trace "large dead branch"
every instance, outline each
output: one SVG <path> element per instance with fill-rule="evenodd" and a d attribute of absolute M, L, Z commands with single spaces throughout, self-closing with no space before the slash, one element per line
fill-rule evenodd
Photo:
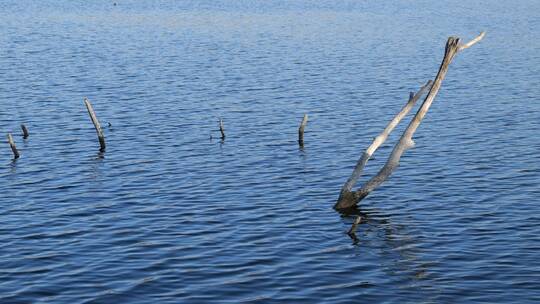
<path fill-rule="evenodd" d="M 411 110 L 419 99 L 432 85 L 432 81 L 430 80 L 415 94 L 411 92 L 407 103 L 395 117 L 390 122 L 386 127 L 381 134 L 374 138 L 373 142 L 366 150 L 358 161 L 351 175 L 342 188 L 338 202 L 343 202 L 357 199 L 354 197 L 355 193 L 351 190 L 357 182 L 362 173 L 365 166 L 376 150 L 385 142 L 389 135 L 399 123 Z M 346 208 L 344 207 L 340 207 L 336 204 L 335 208 Z"/>
<path fill-rule="evenodd" d="M 340 196 L 333 208 L 342 209 L 353 207 L 361 200 L 377 187 L 384 182 L 399 165 L 400 158 L 404 152 L 414 146 L 413 136 L 430 107 L 439 90 L 448 70 L 449 65 L 457 53 L 472 46 L 484 37 L 485 31 L 478 36 L 466 44 L 460 44 L 459 38 L 455 37 L 449 37 L 446 45 L 444 57 L 436 77 L 430 90 L 423 103 L 394 148 L 386 163 L 380 171 L 357 191 L 351 191 L 361 173 L 365 164 L 371 155 L 369 152 L 373 153 L 384 140 L 379 145 L 374 145 L 377 141 L 377 137 L 374 142 L 363 155 L 349 179 L 342 189 Z M 416 94 L 418 95 L 423 91 L 421 90 Z M 384 130 L 382 135 L 386 132 L 388 128 Z"/>

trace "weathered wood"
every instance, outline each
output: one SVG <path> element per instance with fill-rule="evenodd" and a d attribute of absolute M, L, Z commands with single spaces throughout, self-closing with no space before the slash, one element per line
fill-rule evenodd
<path fill-rule="evenodd" d="M 21 128 L 23 132 L 23 138 L 25 139 L 29 137 L 29 133 L 27 127 L 23 124 L 21 124 Z"/>
<path fill-rule="evenodd" d="M 477 37 L 468 42 L 464 44 L 460 44 L 458 48 L 458 51 L 461 51 L 465 49 L 470 47 L 478 42 L 485 37 L 485 32 L 481 32 Z M 458 38 L 457 38 L 458 40 L 460 39 Z"/>
<path fill-rule="evenodd" d="M 89 100 L 85 97 L 84 102 L 86 106 L 90 117 L 95 127 L 99 142 L 100 146 L 100 152 L 104 152 L 106 148 L 105 140 L 103 131 L 91 104 Z"/>
<path fill-rule="evenodd" d="M 374 138 L 372 143 L 361 156 L 356 165 L 351 175 L 342 188 L 337 202 L 334 207 L 338 209 L 347 208 L 345 206 L 351 205 L 356 199 L 356 193 L 351 190 L 357 182 L 362 173 L 365 166 L 376 150 L 385 142 L 389 135 L 399 123 L 411 110 L 419 99 L 432 85 L 432 81 L 430 79 L 425 85 L 420 88 L 416 94 L 411 92 L 408 101 L 398 114 L 393 118 L 380 135 Z"/>
<path fill-rule="evenodd" d="M 224 140 L 226 136 L 225 135 L 223 120 L 220 117 L 219 122 L 219 126 L 221 134 L 221 139 Z"/>
<path fill-rule="evenodd" d="M 298 132 L 298 142 L 300 146 L 303 146 L 304 142 L 304 133 L 305 127 L 308 121 L 308 114 L 304 114 L 303 118 L 300 125 Z"/>
<path fill-rule="evenodd" d="M 427 96 L 416 114 L 404 132 L 399 141 L 394 148 L 386 163 L 381 170 L 358 190 L 354 192 L 350 191 L 344 195 L 344 199 L 339 199 L 333 208 L 340 209 L 349 208 L 354 206 L 361 200 L 377 187 L 384 182 L 399 165 L 400 158 L 405 151 L 413 147 L 414 143 L 412 137 L 422 121 L 430 107 L 439 90 L 448 70 L 449 65 L 452 61 L 456 54 L 460 51 L 470 47 L 479 41 L 486 35 L 483 31 L 478 37 L 465 44 L 460 44 L 459 38 L 455 37 L 449 37 L 446 44 L 444 57 L 436 77 Z"/>
<path fill-rule="evenodd" d="M 20 156 L 20 155 L 16 147 L 15 143 L 11 134 L 12 133 L 9 133 L 7 134 L 8 142 L 14 155 L 14 159 L 18 159 Z"/>

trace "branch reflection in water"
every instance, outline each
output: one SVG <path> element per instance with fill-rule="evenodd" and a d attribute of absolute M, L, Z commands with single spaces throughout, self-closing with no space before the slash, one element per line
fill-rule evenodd
<path fill-rule="evenodd" d="M 384 256 L 383 261 L 392 261 L 392 264 L 381 265 L 387 273 L 391 276 L 399 274 L 402 275 L 408 273 L 415 280 L 421 280 L 425 278 L 429 275 L 428 267 L 433 263 L 419 260 L 419 257 L 423 255 L 417 244 L 421 243 L 416 236 L 410 234 L 409 225 L 397 223 L 392 220 L 390 215 L 384 210 L 369 207 L 368 208 L 349 210 L 341 215 L 343 223 L 351 228 L 345 233 L 351 238 L 354 249 L 365 249 L 354 255 L 359 258 L 366 254 L 365 250 L 375 250 L 378 255 Z"/>

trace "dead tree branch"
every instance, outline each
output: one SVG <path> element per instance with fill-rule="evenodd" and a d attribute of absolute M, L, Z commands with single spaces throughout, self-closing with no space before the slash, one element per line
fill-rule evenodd
<path fill-rule="evenodd" d="M 339 209 L 349 208 L 354 206 L 376 188 L 386 180 L 399 165 L 400 158 L 404 152 L 414 146 L 413 136 L 430 107 L 439 90 L 448 70 L 450 64 L 458 52 L 470 47 L 479 41 L 486 35 L 484 31 L 480 35 L 467 43 L 461 45 L 458 37 L 449 37 L 446 44 L 445 54 L 436 77 L 430 90 L 420 108 L 404 132 L 399 141 L 394 148 L 386 163 L 380 171 L 357 191 L 347 190 L 348 182 L 346 183 L 334 208 Z M 356 168 L 351 177 L 353 179 L 349 189 L 352 189 L 358 177 L 354 180 Z M 370 151 L 368 149 L 365 154 Z"/>
<path fill-rule="evenodd" d="M 304 142 L 304 133 L 305 127 L 308 121 L 308 114 L 304 114 L 303 118 L 299 127 L 298 134 L 298 142 L 300 146 L 303 146 Z"/>
<path fill-rule="evenodd" d="M 106 148 L 105 140 L 103 131 L 91 104 L 89 100 L 85 97 L 84 102 L 86 106 L 90 117 L 95 127 L 99 142 L 100 146 L 100 152 L 104 152 Z"/>
<path fill-rule="evenodd" d="M 343 206 L 347 206 L 353 202 L 356 201 L 355 192 L 352 192 L 352 189 L 357 182 L 362 173 L 365 166 L 376 150 L 385 142 L 389 135 L 399 123 L 411 110 L 419 99 L 432 85 L 432 81 L 430 80 L 423 86 L 422 86 L 416 94 L 411 92 L 407 103 L 395 117 L 390 122 L 386 127 L 381 134 L 374 138 L 373 142 L 366 150 L 358 161 L 351 175 L 342 188 L 338 201 L 334 207 L 337 209 L 348 208 Z"/>
<path fill-rule="evenodd" d="M 13 153 L 14 157 L 14 159 L 18 159 L 20 156 L 20 155 L 16 147 L 15 143 L 11 134 L 12 133 L 8 133 L 7 135 L 8 141 L 9 144 Z"/>
<path fill-rule="evenodd" d="M 219 120 L 219 128 L 221 135 L 221 139 L 224 140 L 226 136 L 225 133 L 223 121 L 220 117 Z"/>

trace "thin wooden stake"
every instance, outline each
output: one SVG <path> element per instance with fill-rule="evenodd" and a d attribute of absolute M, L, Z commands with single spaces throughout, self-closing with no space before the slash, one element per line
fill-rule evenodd
<path fill-rule="evenodd" d="M 100 152 L 104 152 L 106 148 L 105 140 L 103 132 L 100 124 L 95 113 L 91 104 L 87 98 L 85 98 L 84 101 L 91 119 L 95 127 L 100 145 Z"/>
<path fill-rule="evenodd" d="M 303 146 L 304 142 L 304 130 L 306 125 L 308 121 L 308 114 L 304 114 L 303 118 L 300 125 L 298 132 L 298 142 L 300 146 Z"/>
<path fill-rule="evenodd" d="M 21 124 L 21 128 L 23 132 L 23 139 L 25 139 L 29 137 L 29 133 L 27 127 L 23 124 Z"/>
<path fill-rule="evenodd" d="M 221 134 L 221 139 L 224 140 L 226 136 L 225 135 L 223 120 L 220 117 L 219 122 L 219 126 Z"/>
<path fill-rule="evenodd" d="M 16 147 L 15 143 L 11 134 L 12 133 L 9 133 L 7 134 L 8 142 L 9 143 L 11 148 L 14 155 L 14 159 L 18 159 L 20 156 L 20 155 Z"/>

